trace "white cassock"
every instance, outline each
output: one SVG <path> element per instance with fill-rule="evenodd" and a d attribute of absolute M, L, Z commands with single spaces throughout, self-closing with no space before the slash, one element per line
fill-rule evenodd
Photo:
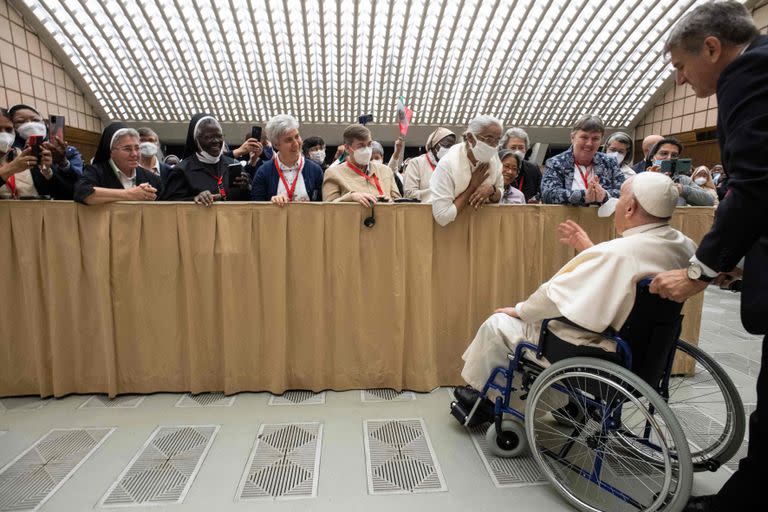
<path fill-rule="evenodd" d="M 622 237 L 598 244 L 578 254 L 561 268 L 549 281 L 544 283 L 525 301 L 514 306 L 521 319 L 501 313 L 494 314 L 483 323 L 462 357 L 465 362 L 461 377 L 475 389 L 481 389 L 495 367 L 507 365 L 507 354 L 514 351 L 517 344 L 524 340 L 537 343 L 542 320 L 562 316 L 589 330 L 601 332 L 610 326 L 618 331 L 627 319 L 634 304 L 637 283 L 644 278 L 665 271 L 686 267 L 697 249 L 694 242 L 666 223 L 655 223 L 636 227 L 625 231 Z M 552 325 L 551 331 L 559 337 L 578 345 L 589 344 L 611 351 L 616 351 L 613 343 L 564 325 Z"/>

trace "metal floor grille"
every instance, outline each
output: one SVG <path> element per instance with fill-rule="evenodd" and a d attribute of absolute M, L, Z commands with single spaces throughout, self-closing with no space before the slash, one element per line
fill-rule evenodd
<path fill-rule="evenodd" d="M 414 392 L 406 391 L 399 392 L 392 389 L 368 389 L 366 390 L 361 390 L 361 402 L 376 402 L 393 401 L 397 402 L 406 401 L 411 401 L 416 399 Z"/>
<path fill-rule="evenodd" d="M 216 425 L 190 426 L 161 426 L 157 428 L 103 497 L 100 503 L 102 507 L 116 507 L 136 505 L 153 505 L 182 503 L 195 478 L 220 427 Z"/>
<path fill-rule="evenodd" d="M 140 406 L 146 397 L 144 396 L 137 396 L 131 395 L 119 396 L 112 399 L 105 395 L 95 395 L 91 397 L 78 407 L 80 409 L 103 408 L 136 408 Z"/>
<path fill-rule="evenodd" d="M 317 493 L 322 435 L 322 423 L 265 424 L 261 426 L 237 493 L 238 499 L 243 501 L 258 500 L 279 500 L 316 497 Z"/>
<path fill-rule="evenodd" d="M 49 399 L 41 399 L 38 397 L 12 397 L 10 398 L 6 398 L 0 399 L 0 411 L 15 411 L 36 410 L 46 406 L 52 401 Z"/>
<path fill-rule="evenodd" d="M 502 458 L 494 456 L 488 448 L 485 437 L 489 424 L 484 424 L 470 428 L 470 435 L 473 443 L 492 481 L 497 488 L 506 487 L 515 487 L 535 485 L 541 485 L 547 482 L 541 473 L 538 465 L 532 457 Z"/>
<path fill-rule="evenodd" d="M 274 395 L 270 398 L 269 405 L 320 405 L 325 404 L 326 398 L 325 392 L 317 393 L 310 391 L 287 391 L 279 396 Z"/>
<path fill-rule="evenodd" d="M 365 420 L 363 424 L 365 439 L 365 448 L 368 479 L 368 489 L 370 494 L 403 494 L 447 491 L 445 481 L 431 445 L 423 418 L 414 419 L 397 419 Z"/>
<path fill-rule="evenodd" d="M 108 437 L 116 429 L 112 428 L 81 428 L 77 429 L 52 429 L 32 446 L 0 470 L 0 511 L 25 511 L 36 510 L 44 504 Z"/>
<path fill-rule="evenodd" d="M 227 397 L 221 392 L 216 392 L 214 393 L 186 394 L 181 397 L 176 404 L 176 407 L 230 407 L 234 404 L 236 396 Z"/>

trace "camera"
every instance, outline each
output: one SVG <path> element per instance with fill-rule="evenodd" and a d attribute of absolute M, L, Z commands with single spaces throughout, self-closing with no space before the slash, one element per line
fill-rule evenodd
<path fill-rule="evenodd" d="M 660 171 L 661 172 L 666 174 L 673 178 L 680 175 L 691 175 L 692 160 L 689 158 L 679 158 L 681 159 L 664 160 L 661 162 Z"/>

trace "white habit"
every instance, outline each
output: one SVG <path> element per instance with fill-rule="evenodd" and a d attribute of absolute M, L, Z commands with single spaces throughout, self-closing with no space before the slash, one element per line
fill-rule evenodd
<path fill-rule="evenodd" d="M 598 244 L 578 254 L 561 268 L 549 281 L 544 283 L 525 301 L 514 306 L 521 319 L 499 313 L 493 315 L 482 324 L 470 345 L 462 356 L 465 362 L 462 375 L 466 382 L 476 389 L 482 389 L 493 368 L 507 365 L 507 353 L 513 352 L 517 344 L 524 339 L 537 344 L 541 321 L 548 318 L 564 316 L 573 322 L 593 331 L 600 332 L 610 326 L 617 330 L 622 327 L 633 307 L 637 282 L 644 278 L 664 271 L 686 267 L 696 248 L 693 241 L 666 223 L 658 223 L 639 226 L 625 231 L 622 237 Z M 595 344 L 606 350 L 615 351 L 612 342 L 583 335 L 578 336 L 575 329 L 560 324 L 551 328 L 553 333 L 575 344 Z"/>

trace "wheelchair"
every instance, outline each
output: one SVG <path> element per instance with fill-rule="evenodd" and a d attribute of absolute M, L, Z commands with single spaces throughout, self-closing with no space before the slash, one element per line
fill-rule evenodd
<path fill-rule="evenodd" d="M 625 325 L 618 331 L 595 333 L 562 318 L 543 321 L 538 344 L 522 341 L 508 357 L 508 366 L 494 369 L 469 412 L 460 402 L 451 402 L 451 414 L 466 427 L 491 389 L 499 393 L 494 402 L 494 419 L 485 434 L 489 450 L 498 457 L 516 457 L 530 452 L 551 484 L 575 507 L 584 511 L 679 511 L 687 504 L 695 471 L 715 471 L 737 453 L 744 436 L 746 420 L 740 395 L 726 372 L 702 350 L 679 339 L 682 324 L 681 305 L 649 293 L 650 278 L 638 283 L 636 301 Z M 559 323 L 614 341 L 617 352 L 609 352 L 593 346 L 578 346 L 561 339 L 550 329 Z M 514 392 L 519 393 L 520 411 L 509 404 Z"/>

